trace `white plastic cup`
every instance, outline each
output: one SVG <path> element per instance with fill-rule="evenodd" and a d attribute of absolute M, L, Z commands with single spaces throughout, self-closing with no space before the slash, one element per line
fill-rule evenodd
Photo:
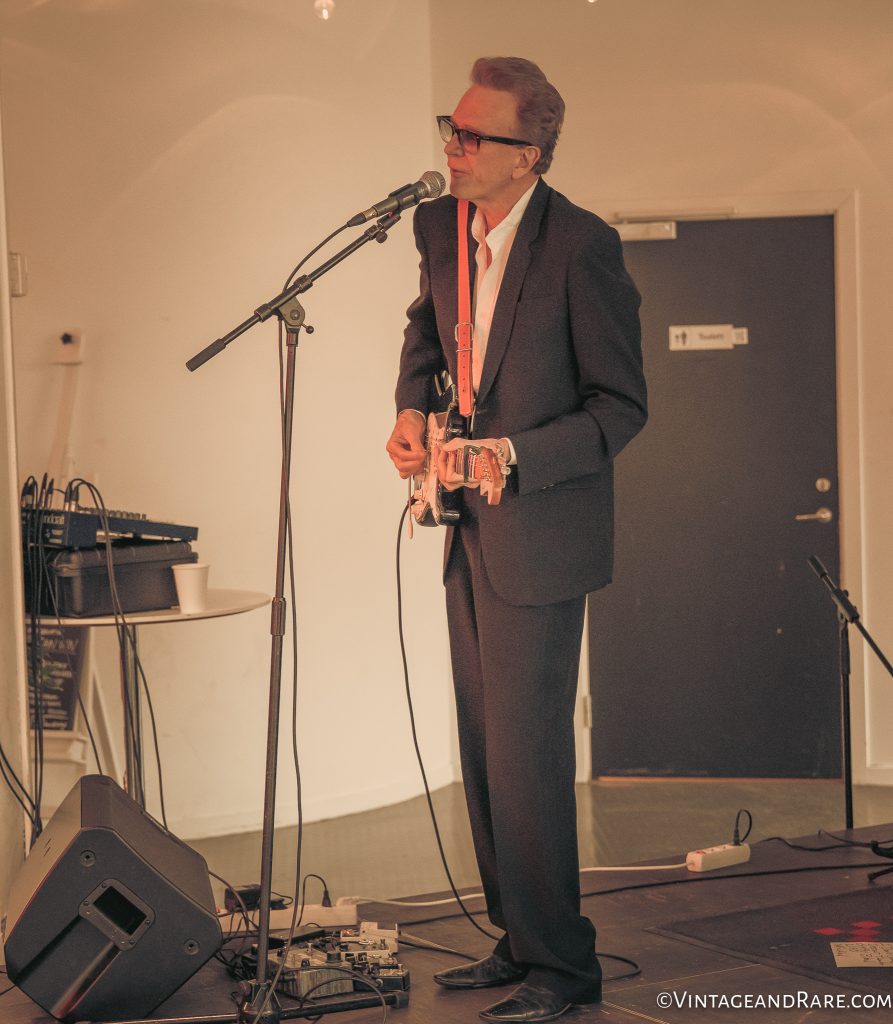
<path fill-rule="evenodd" d="M 188 614 L 204 611 L 207 607 L 207 600 L 209 565 L 205 563 L 179 563 L 172 566 L 174 576 L 178 602 L 181 613 Z"/>

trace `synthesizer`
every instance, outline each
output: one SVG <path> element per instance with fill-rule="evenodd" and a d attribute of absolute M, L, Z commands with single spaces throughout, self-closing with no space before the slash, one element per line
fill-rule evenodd
<path fill-rule="evenodd" d="M 107 538 L 116 540 L 130 538 L 157 540 L 192 541 L 198 537 L 198 528 L 154 521 L 142 514 L 114 510 L 106 512 L 100 509 L 80 508 L 76 510 L 48 509 L 43 510 L 26 507 L 22 509 L 22 537 L 25 545 L 42 545 L 46 547 L 72 549 L 89 548 L 104 543 Z"/>

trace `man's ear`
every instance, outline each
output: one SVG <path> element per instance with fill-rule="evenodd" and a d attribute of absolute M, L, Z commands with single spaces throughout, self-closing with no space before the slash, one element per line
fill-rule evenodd
<path fill-rule="evenodd" d="M 518 154 L 513 171 L 513 177 L 516 178 L 522 177 L 533 169 L 539 161 L 541 154 L 540 147 L 530 146 L 516 148 Z"/>

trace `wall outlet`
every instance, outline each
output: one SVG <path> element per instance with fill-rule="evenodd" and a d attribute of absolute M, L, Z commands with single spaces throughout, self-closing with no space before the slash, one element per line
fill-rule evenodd
<path fill-rule="evenodd" d="M 28 264 L 27 257 L 22 253 L 8 252 L 9 284 L 11 297 L 22 297 L 28 294 Z"/>
<path fill-rule="evenodd" d="M 84 362 L 85 332 L 79 329 L 73 329 L 63 333 L 59 339 L 59 346 L 55 356 L 52 361 L 54 364 L 69 365 L 78 365 Z"/>

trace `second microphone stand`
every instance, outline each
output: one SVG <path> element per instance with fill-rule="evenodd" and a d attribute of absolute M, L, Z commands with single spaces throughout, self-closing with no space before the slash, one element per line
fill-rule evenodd
<path fill-rule="evenodd" d="M 846 829 L 853 829 L 853 807 L 850 702 L 850 651 L 848 626 L 853 623 L 892 678 L 893 666 L 861 622 L 859 611 L 851 601 L 848 592 L 840 588 L 831 578 L 826 568 L 815 555 L 807 559 L 810 566 L 828 590 L 837 608 L 839 625 L 839 653 L 841 700 L 841 734 L 843 761 Z"/>

